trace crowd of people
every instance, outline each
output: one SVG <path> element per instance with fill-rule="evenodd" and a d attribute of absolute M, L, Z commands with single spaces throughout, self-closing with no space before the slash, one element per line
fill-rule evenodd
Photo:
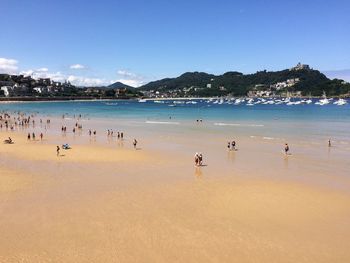
<path fill-rule="evenodd" d="M 6 130 L 10 129 L 12 131 L 19 127 L 26 129 L 31 127 L 34 128 L 35 126 L 35 115 L 31 113 L 28 117 L 26 113 L 17 112 L 13 117 L 7 112 L 2 112 L 0 115 L 0 129 L 3 130 L 3 126 Z M 110 138 L 116 137 L 119 141 L 124 139 L 124 132 L 109 130 L 108 128 L 107 132 L 107 136 Z M 203 154 L 196 152 L 194 158 L 195 166 L 203 166 Z M 237 151 L 236 145 L 236 141 L 232 140 L 227 142 L 227 147 L 228 151 Z M 74 135 L 77 129 L 80 131 L 83 129 L 82 125 L 76 122 L 72 130 Z M 27 140 L 36 140 L 36 136 L 35 132 L 29 133 L 27 135 Z M 291 155 L 290 150 L 288 143 L 285 143 L 284 150 L 285 155 Z M 93 135 L 96 136 L 98 131 L 89 129 L 88 133 L 89 137 Z M 14 143 L 10 136 L 9 138 L 3 141 L 7 144 L 12 144 Z M 135 138 L 132 142 L 134 149 L 137 149 L 138 142 Z M 61 128 L 61 132 L 65 134 L 67 131 L 67 127 L 63 125 Z M 51 122 L 50 118 L 46 120 L 45 131 L 47 128 L 47 124 L 48 126 Z M 60 150 L 61 148 L 57 145 L 56 150 L 57 156 L 59 156 Z M 70 149 L 70 146 L 66 146 L 69 144 L 63 144 L 62 147 L 64 149 Z M 43 140 L 43 132 L 40 132 L 40 140 Z M 328 147 L 332 146 L 330 138 L 328 141 Z M 200 124 L 203 119 L 199 119 L 195 121 Z M 40 118 L 40 124 L 43 125 L 43 120 Z M 78 120 L 83 116 L 79 115 Z M 65 115 L 61 116 L 64 120 Z"/>
<path fill-rule="evenodd" d="M 124 137 L 124 132 L 119 132 L 121 131 L 114 132 L 113 130 L 109 130 L 108 128 L 107 132 L 107 136 L 110 138 L 115 137 L 117 137 L 117 139 L 122 139 L 123 141 Z"/>

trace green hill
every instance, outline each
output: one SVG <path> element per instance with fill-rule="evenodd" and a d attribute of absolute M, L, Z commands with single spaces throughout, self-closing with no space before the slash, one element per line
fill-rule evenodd
<path fill-rule="evenodd" d="M 107 88 L 116 89 L 125 89 L 123 88 L 130 90 L 134 90 L 134 87 L 129 86 L 121 82 L 116 82 L 108 86 L 107 87 Z"/>
<path fill-rule="evenodd" d="M 170 92 L 177 91 L 177 95 L 206 96 L 220 96 L 230 94 L 237 96 L 245 96 L 249 91 L 264 90 L 270 90 L 277 94 L 289 92 L 296 92 L 300 91 L 302 95 L 322 96 L 324 90 L 328 96 L 335 96 L 350 93 L 350 85 L 341 80 L 331 80 L 319 71 L 311 69 L 307 66 L 296 69 L 295 68 L 272 72 L 266 71 L 260 71 L 253 74 L 243 74 L 239 72 L 227 72 L 222 75 L 215 75 L 202 72 L 189 72 L 175 78 L 167 78 L 149 83 L 139 88 L 142 91 L 149 91 Z"/>

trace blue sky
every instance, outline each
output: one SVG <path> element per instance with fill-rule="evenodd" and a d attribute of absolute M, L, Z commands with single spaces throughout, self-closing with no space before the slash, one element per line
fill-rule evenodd
<path fill-rule="evenodd" d="M 249 74 L 263 69 L 278 70 L 291 67 L 300 61 L 324 72 L 331 77 L 339 76 L 350 81 L 350 2 L 343 0 L 296 0 L 292 1 L 274 0 L 237 1 L 203 0 L 199 1 L 191 0 L 166 1 L 156 0 L 141 1 L 137 0 L 120 1 L 106 0 L 95 1 L 71 0 L 52 1 L 42 0 L 0 0 L 0 72 L 32 74 L 35 78 L 47 76 L 59 80 L 68 79 L 77 85 L 100 85 L 119 80 L 135 86 L 160 78 L 177 76 L 187 71 L 202 71 L 218 74 L 234 70 Z"/>

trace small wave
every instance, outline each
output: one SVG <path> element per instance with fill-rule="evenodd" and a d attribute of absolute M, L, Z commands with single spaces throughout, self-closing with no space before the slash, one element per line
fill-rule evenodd
<path fill-rule="evenodd" d="M 264 127 L 264 125 L 260 124 L 248 124 L 232 123 L 214 123 L 214 125 L 219 126 L 233 126 L 248 127 Z"/>
<path fill-rule="evenodd" d="M 118 105 L 118 103 L 103 103 L 106 105 Z"/>
<path fill-rule="evenodd" d="M 168 122 L 154 121 L 146 121 L 147 124 L 165 124 L 174 125 L 178 125 L 181 123 L 177 122 Z"/>
<path fill-rule="evenodd" d="M 264 140 L 274 140 L 276 138 L 270 137 L 263 137 Z"/>

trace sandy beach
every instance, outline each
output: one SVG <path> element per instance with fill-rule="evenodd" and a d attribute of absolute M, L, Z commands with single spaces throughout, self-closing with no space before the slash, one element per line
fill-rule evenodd
<path fill-rule="evenodd" d="M 129 128 L 123 141 L 107 137 L 104 129 L 97 130 L 97 136 L 87 136 L 87 127 L 75 135 L 71 131 L 75 121 L 56 118 L 45 132 L 43 142 L 39 138 L 38 133 L 43 127 L 12 132 L 3 128 L 0 133 L 2 141 L 11 135 L 14 144 L 0 144 L 0 262 L 342 262 L 348 262 L 350 258 L 348 247 L 350 240 L 350 179 L 346 176 L 349 169 L 347 148 L 334 146 L 331 150 L 321 144 L 310 146 L 296 141 L 291 142 L 293 155 L 286 157 L 282 152 L 284 141 L 238 136 L 238 151 L 228 152 L 225 148 L 227 134 L 215 131 L 207 132 L 196 126 L 192 133 L 184 135 L 177 131 L 164 132 L 163 127 L 152 133 L 153 127 L 149 126 L 142 130 Z M 194 167 L 193 155 L 197 151 L 204 153 L 204 167 Z M 60 156 L 56 156 L 56 145 L 69 143 L 73 149 L 60 151 Z M 27 132 L 37 131 L 36 141 L 26 139 Z M 67 134 L 62 135 L 59 129 L 63 122 L 70 128 Z M 132 148 L 132 138 L 139 139 L 138 151 Z M 99 127 L 93 120 L 89 120 L 83 126 Z"/>

